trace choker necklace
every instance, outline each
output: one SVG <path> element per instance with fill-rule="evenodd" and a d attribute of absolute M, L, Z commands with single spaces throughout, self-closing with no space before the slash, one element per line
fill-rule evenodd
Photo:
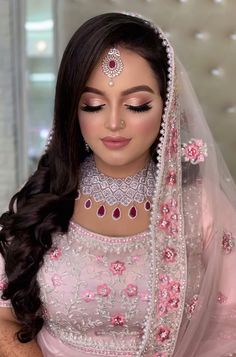
<path fill-rule="evenodd" d="M 81 197 L 81 193 L 85 196 L 91 196 L 84 201 L 84 208 L 88 210 L 92 208 L 93 203 L 90 197 L 96 202 L 102 204 L 97 208 L 96 217 L 102 218 L 106 216 L 106 204 L 115 208 L 112 211 L 112 219 L 117 220 L 121 219 L 122 213 L 121 206 L 131 206 L 128 211 L 128 217 L 131 219 L 135 219 L 139 213 L 134 203 L 144 203 L 144 208 L 146 211 L 150 211 L 151 205 L 149 198 L 153 196 L 155 185 L 155 164 L 152 159 L 146 167 L 134 175 L 123 178 L 113 178 L 102 173 L 97 169 L 93 155 L 91 155 L 82 163 L 80 171 L 80 181 L 77 200 Z"/>

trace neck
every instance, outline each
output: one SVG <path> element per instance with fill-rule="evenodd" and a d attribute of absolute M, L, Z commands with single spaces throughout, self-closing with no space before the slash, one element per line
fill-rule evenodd
<path fill-rule="evenodd" d="M 127 164 L 121 165 L 110 165 L 106 163 L 102 160 L 94 155 L 94 158 L 96 166 L 99 171 L 107 176 L 115 178 L 124 178 L 129 176 L 133 176 L 146 167 L 150 161 L 150 155 L 146 155 L 142 157 L 138 160 L 136 160 Z"/>

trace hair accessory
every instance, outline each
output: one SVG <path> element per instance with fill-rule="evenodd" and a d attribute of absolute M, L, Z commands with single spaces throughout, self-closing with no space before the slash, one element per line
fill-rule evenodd
<path fill-rule="evenodd" d="M 108 53 L 105 57 L 102 62 L 102 67 L 103 73 L 109 77 L 109 83 L 108 81 L 109 86 L 113 86 L 114 85 L 113 78 L 114 78 L 119 75 L 123 70 L 124 66 L 120 56 L 120 52 L 118 49 L 114 48 L 113 48 L 109 50 Z"/>
<path fill-rule="evenodd" d="M 122 215 L 122 208 L 121 206 L 130 207 L 127 213 L 130 219 L 135 219 L 138 215 L 138 210 L 134 203 L 143 203 L 144 210 L 150 211 L 151 205 L 149 198 L 153 196 L 155 183 L 155 163 L 151 160 L 147 167 L 146 167 L 133 176 L 129 176 L 124 178 L 113 178 L 98 171 L 93 157 L 91 154 L 84 162 L 81 167 L 80 185 L 78 191 L 79 193 L 78 198 L 82 195 L 89 196 L 84 203 L 84 209 L 89 210 L 93 205 L 92 200 L 101 204 L 98 208 L 96 213 L 99 218 L 105 217 L 107 213 L 106 205 L 114 207 L 112 211 L 112 219 L 119 220 Z"/>

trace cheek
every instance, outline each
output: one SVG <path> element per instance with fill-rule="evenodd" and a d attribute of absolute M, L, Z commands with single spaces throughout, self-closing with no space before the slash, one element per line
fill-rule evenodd
<path fill-rule="evenodd" d="M 94 120 L 90 120 L 92 119 L 87 116 L 89 115 L 87 115 L 82 112 L 83 113 L 79 113 L 79 123 L 81 132 L 83 136 L 83 137 L 87 137 L 87 138 L 92 136 L 93 135 L 91 134 L 96 132 L 96 121 Z"/>
<path fill-rule="evenodd" d="M 157 114 L 153 114 L 148 118 L 144 118 L 144 120 L 141 119 L 137 126 L 137 133 L 140 135 L 142 135 L 142 139 L 145 140 L 150 141 L 156 138 L 159 132 L 160 128 L 161 119 L 161 115 L 159 113 Z"/>

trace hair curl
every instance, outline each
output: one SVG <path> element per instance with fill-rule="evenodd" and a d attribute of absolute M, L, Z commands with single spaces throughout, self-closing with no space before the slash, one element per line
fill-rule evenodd
<path fill-rule="evenodd" d="M 159 83 L 163 100 L 165 100 L 166 88 L 167 59 L 165 51 L 159 38 L 148 23 L 138 18 L 118 13 L 108 13 L 91 18 L 77 30 L 66 47 L 59 70 L 56 88 L 54 111 L 53 136 L 50 144 L 40 160 L 36 171 L 28 180 L 21 190 L 12 197 L 9 206 L 9 210 L 1 216 L 0 221 L 2 228 L 0 235 L 0 251 L 5 260 L 5 268 L 8 284 L 2 295 L 2 299 L 10 299 L 15 312 L 16 317 L 21 324 L 21 328 L 17 335 L 19 342 L 27 342 L 33 339 L 43 326 L 42 305 L 40 298 L 40 288 L 37 281 L 37 273 L 43 263 L 44 254 L 50 249 L 52 242 L 52 235 L 57 232 L 67 232 L 70 219 L 73 213 L 74 203 L 77 193 L 79 167 L 87 155 L 79 125 L 77 110 L 80 97 L 87 81 L 94 67 L 106 49 L 118 45 L 134 51 L 147 60 L 154 72 Z M 153 143 L 153 148 L 157 145 Z"/>

